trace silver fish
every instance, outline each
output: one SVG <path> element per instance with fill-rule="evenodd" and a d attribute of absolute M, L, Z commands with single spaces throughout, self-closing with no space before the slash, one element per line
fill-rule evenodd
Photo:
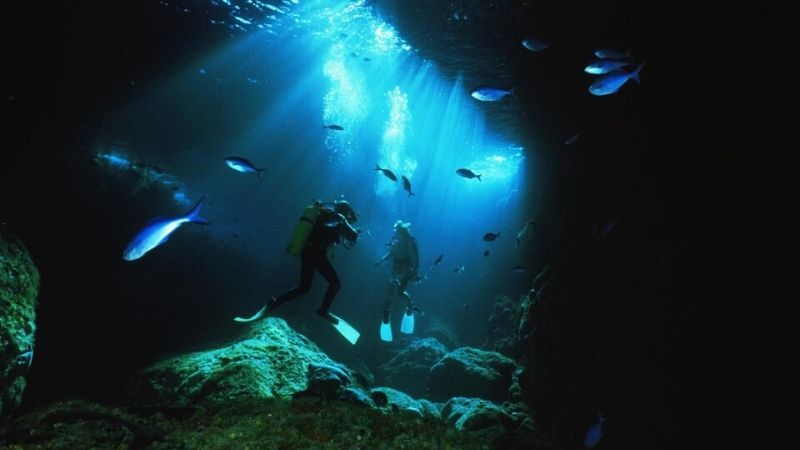
<path fill-rule="evenodd" d="M 630 58 L 631 54 L 630 49 L 624 53 L 612 49 L 602 48 L 600 49 L 596 49 L 593 53 L 597 58 L 606 59 L 623 59 Z"/>
<path fill-rule="evenodd" d="M 594 75 L 600 75 L 608 73 L 626 66 L 630 65 L 630 61 L 626 61 L 607 59 L 603 59 L 592 62 L 584 68 L 584 72 Z"/>
<path fill-rule="evenodd" d="M 509 95 L 513 95 L 515 91 L 514 87 L 510 90 L 488 86 L 479 86 L 472 90 L 470 94 L 475 99 L 486 102 L 492 102 L 500 100 Z"/>
<path fill-rule="evenodd" d="M 534 52 L 538 52 L 546 49 L 550 47 L 550 45 L 535 39 L 531 38 L 526 38 L 521 41 L 522 46 L 527 49 Z"/>
<path fill-rule="evenodd" d="M 616 93 L 629 79 L 632 79 L 638 83 L 640 83 L 638 74 L 644 65 L 643 61 L 633 72 L 629 72 L 618 70 L 602 76 L 596 81 L 589 86 L 590 93 L 597 96 L 607 95 Z"/>
<path fill-rule="evenodd" d="M 173 218 L 155 218 L 134 236 L 123 252 L 123 259 L 127 261 L 132 261 L 142 257 L 145 254 L 154 248 L 166 242 L 171 234 L 184 223 L 189 222 L 208 225 L 210 222 L 200 216 L 199 213 L 204 197 L 203 196 L 198 202 L 189 212 L 181 216 Z"/>
<path fill-rule="evenodd" d="M 260 168 L 256 168 L 251 162 L 244 158 L 232 156 L 224 159 L 225 164 L 232 169 L 242 173 L 255 173 L 260 179 L 260 173 L 267 169 Z"/>

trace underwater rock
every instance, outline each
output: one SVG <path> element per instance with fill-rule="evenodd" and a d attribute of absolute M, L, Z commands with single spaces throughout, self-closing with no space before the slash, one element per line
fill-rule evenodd
<path fill-rule="evenodd" d="M 491 352 L 469 347 L 462 347 L 447 354 L 432 367 L 429 378 L 429 398 L 436 401 L 445 401 L 455 396 L 470 397 L 476 397 L 488 400 L 501 402 L 507 399 L 513 373 L 517 367 L 514 361 L 496 352 Z"/>
<path fill-rule="evenodd" d="M 334 364 L 328 364 L 310 363 L 308 367 L 308 373 L 307 388 L 303 391 L 296 393 L 295 396 L 315 396 L 320 398 L 324 401 L 338 397 L 340 389 L 351 383 L 351 377 L 348 370 L 341 366 Z"/>
<path fill-rule="evenodd" d="M 414 339 L 410 345 L 380 367 L 383 377 L 384 384 L 390 385 L 409 394 L 414 397 L 427 397 L 428 376 L 432 367 L 447 353 L 447 349 L 435 338 Z"/>
<path fill-rule="evenodd" d="M 422 330 L 420 334 L 421 337 L 429 337 L 434 338 L 448 349 L 458 348 L 460 345 L 460 341 L 454 327 L 440 319 L 434 318 L 430 318 L 426 321 L 429 325 Z"/>
<path fill-rule="evenodd" d="M 355 387 L 347 387 L 342 390 L 337 397 L 341 400 L 363 406 L 369 407 L 373 407 L 373 401 L 370 396 L 365 393 L 362 389 Z"/>
<path fill-rule="evenodd" d="M 388 405 L 388 397 L 386 393 L 380 390 L 375 391 L 371 392 L 370 397 L 373 401 L 375 405 L 379 407 L 383 407 Z"/>
<path fill-rule="evenodd" d="M 0 225 L 0 415 L 7 413 L 20 404 L 26 384 L 25 376 L 33 360 L 34 354 L 34 336 L 36 328 L 36 311 L 40 278 L 39 273 L 23 243 Z"/>
<path fill-rule="evenodd" d="M 436 418 L 441 420 L 441 404 L 438 404 L 425 399 L 416 399 L 422 406 L 422 411 L 424 416 Z"/>
<path fill-rule="evenodd" d="M 312 342 L 289 327 L 283 319 L 269 317 L 254 325 L 241 340 L 226 347 L 167 358 L 142 371 L 129 385 L 128 393 L 135 404 L 152 404 L 187 405 L 202 402 L 223 402 L 235 399 L 264 399 L 276 397 L 287 399 L 308 388 L 309 368 L 317 367 L 320 377 L 333 377 L 340 386 L 343 378 L 349 379 L 347 372 L 325 354 Z"/>
<path fill-rule="evenodd" d="M 516 331 L 519 325 L 521 310 L 519 303 L 506 296 L 495 296 L 492 309 L 487 322 L 487 335 L 481 347 L 493 351 L 512 357 L 516 355 L 518 342 L 518 334 Z"/>
<path fill-rule="evenodd" d="M 360 384 L 362 386 L 367 387 L 372 386 L 375 382 L 375 376 L 367 364 L 362 359 L 357 359 L 347 363 L 349 369 L 356 383 Z"/>
<path fill-rule="evenodd" d="M 370 396 L 378 407 L 389 410 L 393 412 L 405 412 L 417 415 L 421 417 L 426 416 L 440 418 L 439 412 L 438 408 L 429 401 L 417 400 L 405 393 L 388 387 L 376 387 L 371 390 Z M 387 403 L 383 404 L 384 395 Z"/>
<path fill-rule="evenodd" d="M 452 425 L 459 431 L 474 431 L 496 426 L 503 427 L 503 422 L 500 417 L 503 416 L 507 422 L 509 415 L 499 406 L 491 402 L 477 398 L 453 397 L 442 407 L 441 414 L 443 420 Z"/>

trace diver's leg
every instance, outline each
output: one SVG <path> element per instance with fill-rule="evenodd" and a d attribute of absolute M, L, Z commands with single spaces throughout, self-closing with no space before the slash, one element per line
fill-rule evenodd
<path fill-rule="evenodd" d="M 390 311 L 392 300 L 395 295 L 397 288 L 397 281 L 393 277 L 390 281 L 389 287 L 387 293 L 384 298 L 383 307 L 383 323 L 387 323 L 389 320 Z"/>
<path fill-rule="evenodd" d="M 334 298 L 341 286 L 339 278 L 335 270 L 326 256 L 323 254 L 317 267 L 321 275 L 328 281 L 329 285 L 325 293 L 322 304 L 318 311 L 322 316 L 327 316 L 329 309 Z"/>
<path fill-rule="evenodd" d="M 319 256 L 312 251 L 304 250 L 301 257 L 301 267 L 300 280 L 298 285 L 290 289 L 279 296 L 269 303 L 269 309 L 274 308 L 281 305 L 286 302 L 305 294 L 310 290 L 312 284 L 314 272 L 319 262 Z"/>
<path fill-rule="evenodd" d="M 410 310 L 414 305 L 412 300 L 406 289 L 409 280 L 407 276 L 401 276 L 398 281 L 397 290 L 398 296 L 400 296 L 406 303 L 407 310 Z"/>
<path fill-rule="evenodd" d="M 277 297 L 271 297 L 259 311 L 251 317 L 247 318 L 236 317 L 233 321 L 244 323 L 256 321 L 264 316 L 269 311 L 291 299 L 295 298 L 308 292 L 311 286 L 314 271 L 317 263 L 313 253 L 304 250 L 301 257 L 301 269 L 300 284 Z"/>

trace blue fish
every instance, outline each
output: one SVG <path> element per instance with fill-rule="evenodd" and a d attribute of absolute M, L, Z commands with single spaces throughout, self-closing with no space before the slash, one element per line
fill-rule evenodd
<path fill-rule="evenodd" d="M 587 448 L 592 448 L 596 447 L 599 443 L 603 435 L 602 429 L 602 425 L 605 421 L 605 419 L 600 412 L 598 415 L 598 421 L 588 429 L 584 441 L 584 446 Z"/>
<path fill-rule="evenodd" d="M 630 49 L 624 53 L 611 49 L 596 49 L 593 53 L 597 58 L 606 59 L 624 59 L 631 58 L 631 54 Z"/>
<path fill-rule="evenodd" d="M 239 172 L 246 173 L 256 173 L 260 179 L 260 173 L 267 169 L 260 168 L 256 168 L 251 162 L 244 158 L 240 157 L 228 157 L 223 160 L 227 166 Z"/>
<path fill-rule="evenodd" d="M 607 95 L 615 93 L 630 79 L 632 79 L 638 83 L 640 83 L 638 75 L 644 65 L 643 61 L 633 72 L 629 72 L 618 70 L 602 76 L 589 86 L 589 92 L 594 95 L 599 96 Z"/>
<path fill-rule="evenodd" d="M 630 65 L 630 62 L 626 61 L 617 60 L 609 59 L 600 59 L 592 62 L 584 68 L 584 72 L 594 75 L 600 75 L 608 73 L 626 66 Z"/>
<path fill-rule="evenodd" d="M 200 216 L 199 213 L 204 197 L 188 212 L 184 215 L 174 218 L 163 218 L 159 217 L 154 219 L 146 226 L 135 235 L 126 248 L 123 253 L 123 259 L 127 261 L 132 261 L 141 257 L 149 251 L 166 241 L 171 234 L 184 223 L 189 222 L 207 225 L 211 223 Z"/>
<path fill-rule="evenodd" d="M 513 95 L 515 91 L 515 87 L 510 90 L 487 86 L 479 86 L 472 90 L 470 95 L 475 99 L 486 102 L 491 102 L 500 100 L 509 95 Z"/>
<path fill-rule="evenodd" d="M 531 38 L 526 38 L 521 41 L 522 46 L 527 49 L 534 52 L 538 52 L 546 49 L 550 47 L 549 44 L 544 43 L 538 40 Z"/>

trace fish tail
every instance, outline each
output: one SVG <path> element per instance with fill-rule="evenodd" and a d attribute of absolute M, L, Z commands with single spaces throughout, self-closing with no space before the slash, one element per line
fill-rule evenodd
<path fill-rule="evenodd" d="M 512 96 L 516 96 L 516 86 L 515 86 L 511 88 L 510 92 Z"/>
<path fill-rule="evenodd" d="M 482 175 L 476 175 L 476 177 L 480 180 L 478 181 L 482 181 L 481 176 Z"/>
<path fill-rule="evenodd" d="M 257 178 L 261 179 L 261 173 L 267 169 L 256 169 L 257 173 Z"/>
<path fill-rule="evenodd" d="M 416 195 L 414 193 L 409 191 L 409 197 L 414 196 Z"/>
<path fill-rule="evenodd" d="M 204 218 L 200 216 L 200 210 L 203 202 L 206 196 L 203 196 L 197 203 L 186 215 L 187 218 L 190 222 L 199 224 L 210 225 L 210 222 Z"/>
<path fill-rule="evenodd" d="M 376 164 L 376 168 L 373 170 L 378 171 L 383 170 L 379 167 L 380 166 Z"/>
<path fill-rule="evenodd" d="M 637 82 L 637 84 L 640 84 L 641 82 L 638 75 L 643 66 L 644 66 L 645 62 L 643 61 L 632 74 L 630 78 Z"/>

